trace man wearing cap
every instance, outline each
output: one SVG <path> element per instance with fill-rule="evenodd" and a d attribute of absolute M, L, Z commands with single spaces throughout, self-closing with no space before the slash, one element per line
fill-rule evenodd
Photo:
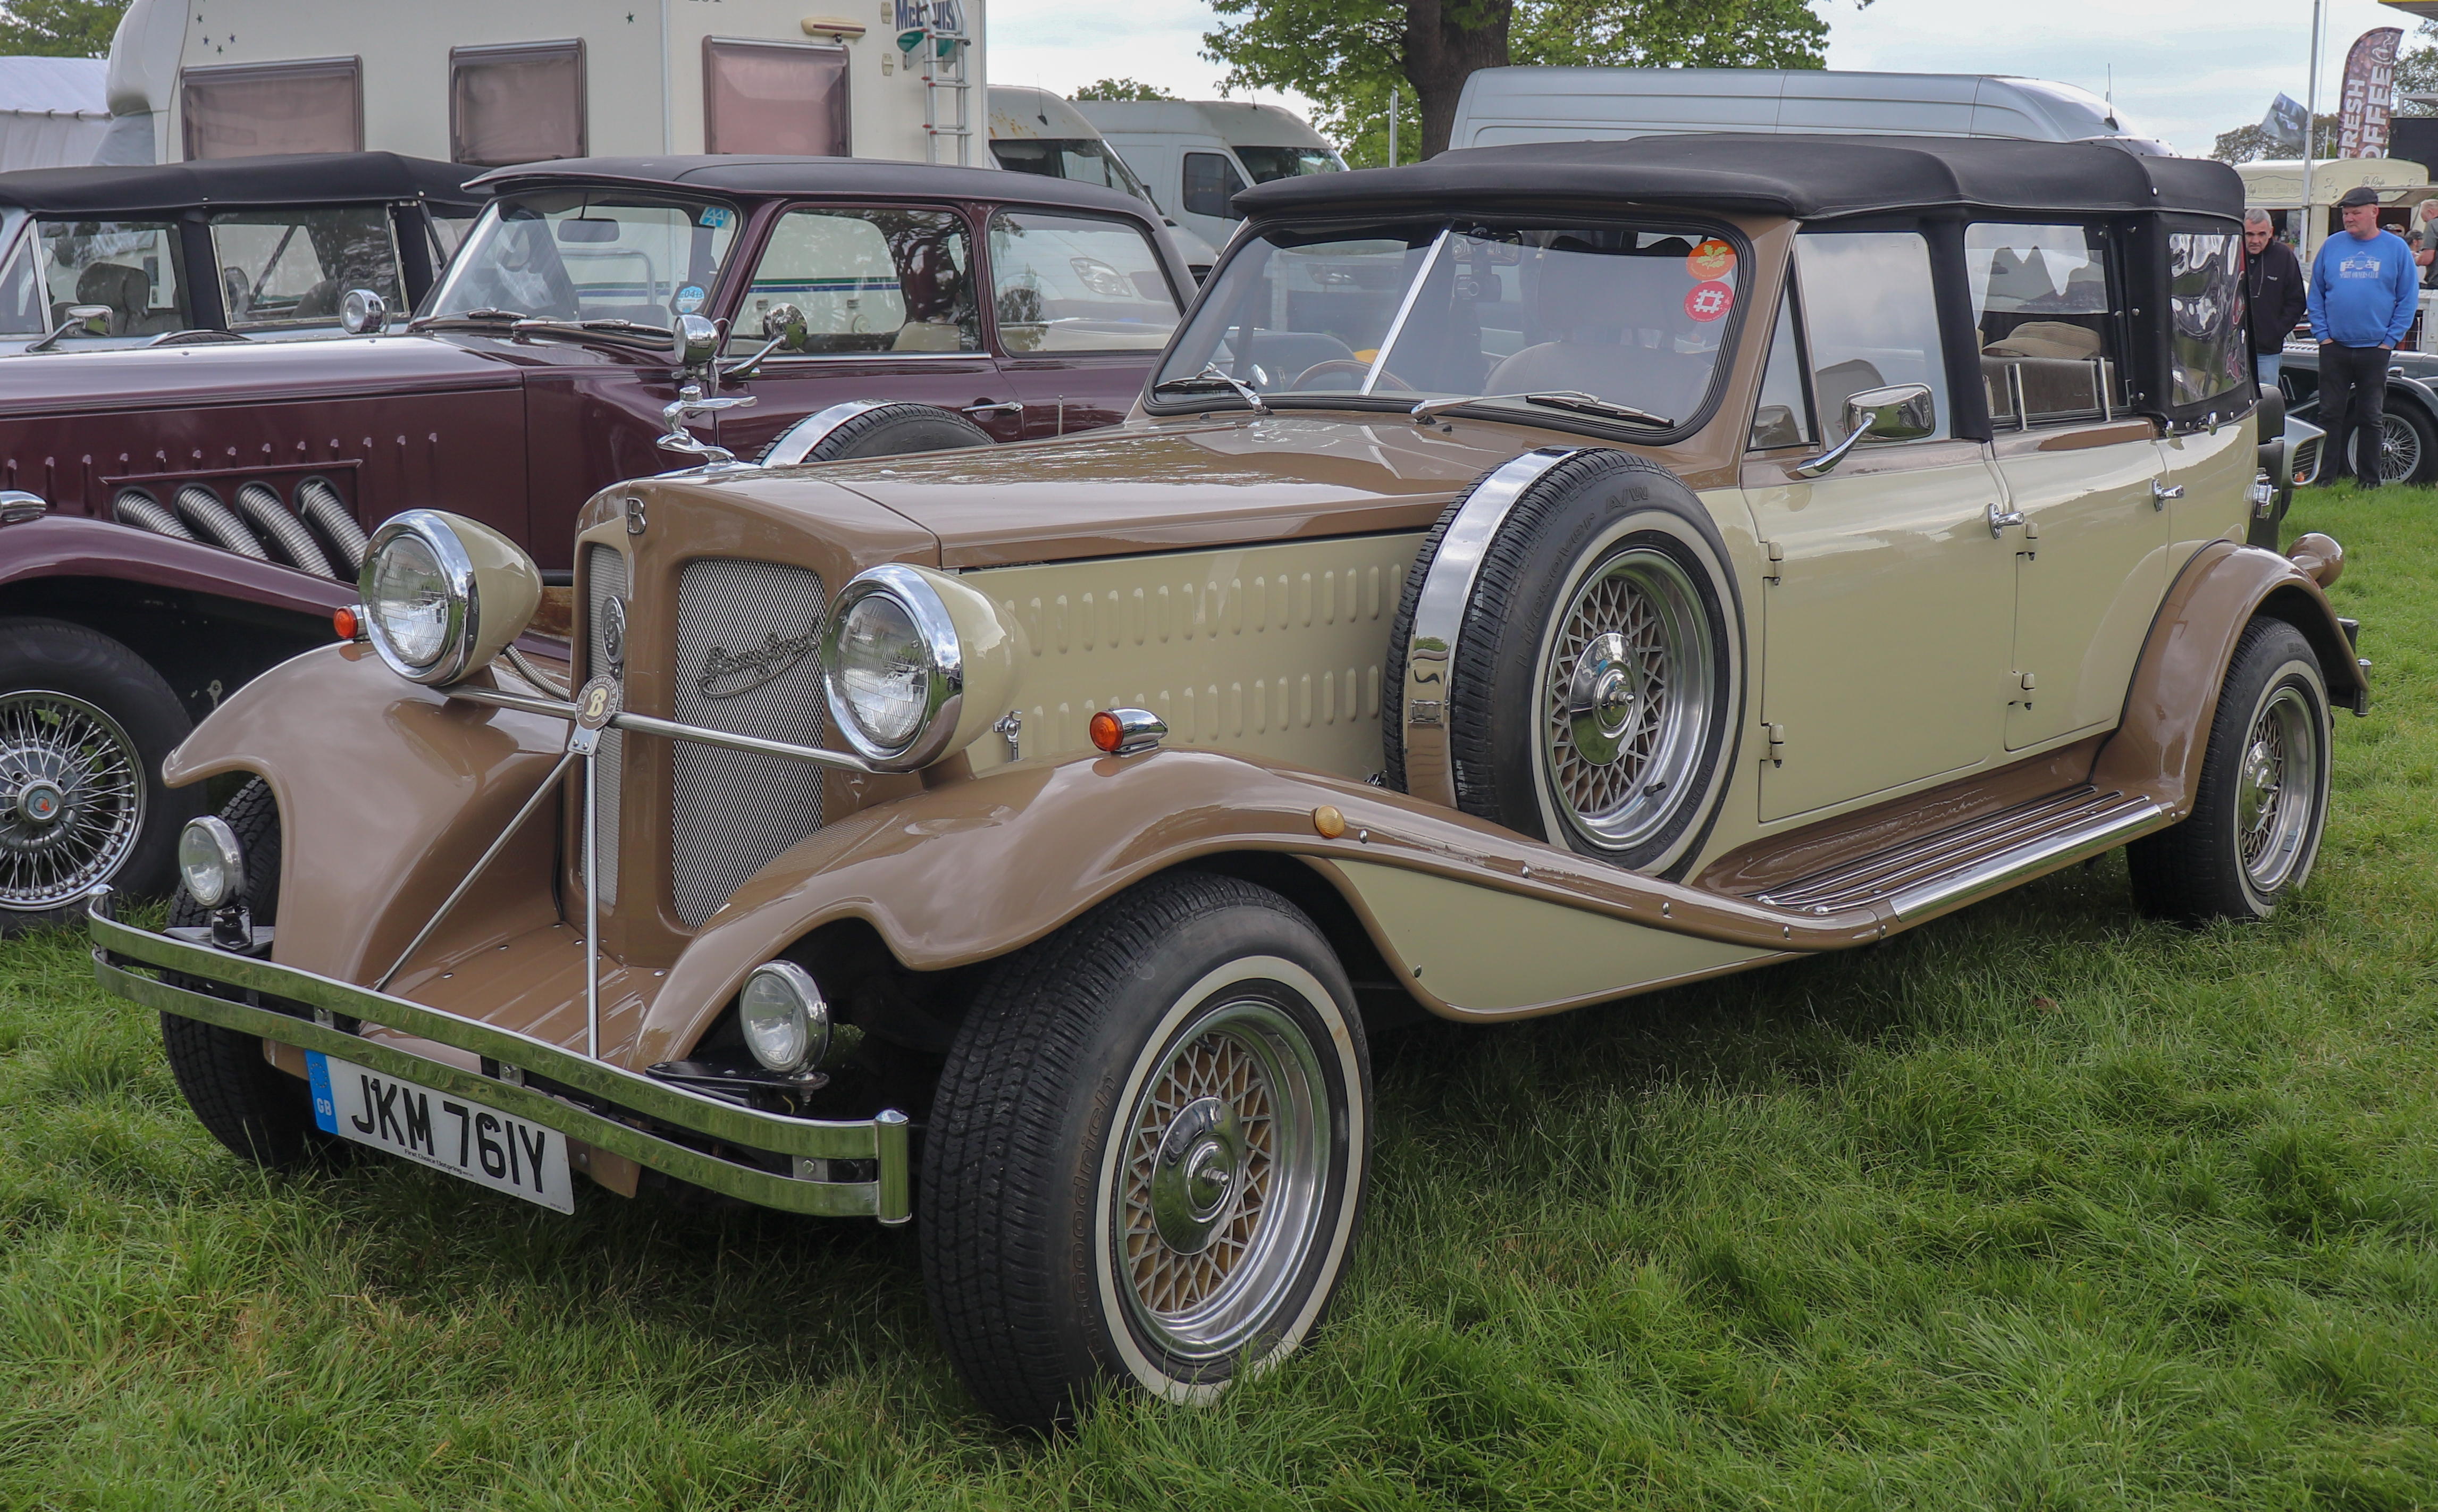
<path fill-rule="evenodd" d="M 2398 237 L 2378 227 L 2376 191 L 2358 185 L 2339 200 L 2345 234 L 2329 237 L 2320 250 L 2307 283 L 2306 308 L 2312 334 L 2320 342 L 2318 422 L 2329 432 L 2323 483 L 2332 483 L 2348 475 L 2355 432 L 2360 432 L 2358 454 L 2367 483 L 2377 486 L 2387 370 L 2391 355 L 2410 328 L 2418 304 L 2418 273 L 2412 249 Z"/>

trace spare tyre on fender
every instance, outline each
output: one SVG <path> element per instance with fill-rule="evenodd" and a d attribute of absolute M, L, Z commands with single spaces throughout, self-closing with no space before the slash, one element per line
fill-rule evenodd
<path fill-rule="evenodd" d="M 1551 448 L 1527 453 L 1484 475 L 1443 514 L 1414 560 L 1392 628 L 1383 699 L 1383 736 L 1389 785 L 1634 870 L 1667 874 L 1687 863 L 1714 816 L 1731 772 L 1746 679 L 1741 610 L 1721 533 L 1693 491 L 1664 467 L 1631 451 Z"/>

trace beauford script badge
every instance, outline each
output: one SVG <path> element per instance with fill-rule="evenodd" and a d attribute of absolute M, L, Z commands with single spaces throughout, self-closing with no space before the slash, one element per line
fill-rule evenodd
<path fill-rule="evenodd" d="M 798 636 L 783 639 L 774 631 L 768 633 L 762 643 L 735 653 L 716 645 L 708 655 L 697 684 L 705 696 L 716 699 L 735 697 L 761 687 L 786 675 L 814 651 L 819 626 L 811 625 Z"/>

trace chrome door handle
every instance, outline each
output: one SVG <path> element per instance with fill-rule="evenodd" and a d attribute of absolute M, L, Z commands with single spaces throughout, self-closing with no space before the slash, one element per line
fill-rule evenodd
<path fill-rule="evenodd" d="M 1987 519 L 1993 539 L 1999 537 L 2006 527 L 2024 524 L 2026 517 L 2023 510 L 2002 511 L 1997 501 L 1990 501 L 1988 506 Z"/>
<path fill-rule="evenodd" d="M 1025 407 L 1021 401 L 980 401 L 962 408 L 961 413 L 970 415 L 1010 412 L 1021 413 Z"/>
<path fill-rule="evenodd" d="M 2185 494 L 2184 486 L 2167 484 L 2163 480 L 2154 478 L 2151 482 L 2151 492 L 2155 509 L 2163 509 L 2166 501 L 2183 498 Z"/>

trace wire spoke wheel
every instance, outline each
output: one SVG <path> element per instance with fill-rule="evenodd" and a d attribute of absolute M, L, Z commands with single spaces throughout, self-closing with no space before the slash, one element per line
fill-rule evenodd
<path fill-rule="evenodd" d="M 1707 623 L 1700 595 L 1685 567 L 1666 552 L 1629 546 L 1593 568 L 1560 618 L 1543 675 L 1546 775 L 1559 808 L 1569 822 L 1604 849 L 1631 849 L 1659 831 L 1694 789 L 1690 782 L 1710 721 L 1715 677 Z"/>
<path fill-rule="evenodd" d="M 2423 463 L 2423 445 L 2420 431 L 2408 420 L 2394 413 L 2382 415 L 2378 480 L 2382 483 L 2408 483 L 2417 475 Z"/>
<path fill-rule="evenodd" d="M 2309 726 L 2314 713 L 2301 689 L 2282 686 L 2262 708 L 2250 730 L 2237 776 L 2235 836 L 2239 860 L 2253 887 L 2266 895 L 2283 885 L 2305 853 L 2319 782 L 2319 746 Z"/>
<path fill-rule="evenodd" d="M 1210 1361 L 1257 1341 L 1285 1309 L 1324 1222 L 1323 1189 L 1332 1150 L 1329 1105 L 1309 1037 L 1279 1005 L 1257 995 L 1221 1001 L 1191 1024 L 1162 1067 L 1145 1080 L 1126 1124 L 1125 1166 L 1119 1176 L 1112 1224 L 1113 1266 L 1136 1323 L 1180 1359 Z"/>
<path fill-rule="evenodd" d="M 97 706 L 65 694 L 29 690 L 0 697 L 0 909 L 37 911 L 59 907 L 113 875 L 135 847 L 142 832 L 146 803 L 145 769 L 135 744 L 116 720 Z"/>

